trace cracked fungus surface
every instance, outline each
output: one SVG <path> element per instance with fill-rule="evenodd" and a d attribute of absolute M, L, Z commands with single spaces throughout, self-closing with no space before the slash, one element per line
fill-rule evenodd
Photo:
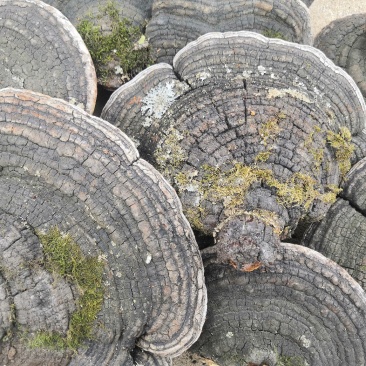
<path fill-rule="evenodd" d="M 184 352 L 199 336 L 206 313 L 206 291 L 203 276 L 203 265 L 193 233 L 181 210 L 180 203 L 173 189 L 154 168 L 141 158 L 129 138 L 113 126 L 63 101 L 33 92 L 8 88 L 0 91 L 0 268 L 0 317 L 5 320 L 0 323 L 0 364 L 29 365 L 113 365 L 117 363 L 127 365 L 156 363 L 170 365 L 170 358 Z M 68 242 L 70 237 L 74 242 L 62 251 L 62 243 Z M 42 260 L 43 256 L 51 257 L 51 264 Z M 78 338 L 82 332 L 89 339 Z M 57 226 L 60 235 L 51 230 Z M 98 263 L 104 264 L 101 270 Z"/>
<path fill-rule="evenodd" d="M 365 104 L 359 91 L 350 77 L 339 69 L 314 48 L 266 38 L 249 32 L 228 33 L 214 33 L 203 36 L 180 51 L 175 58 L 173 68 L 165 64 L 154 66 L 139 74 L 135 79 L 114 93 L 103 111 L 103 117 L 124 130 L 138 142 L 141 154 L 155 165 L 175 187 L 182 201 L 184 210 L 190 222 L 197 230 L 210 234 L 219 223 L 231 216 L 238 216 L 244 211 L 260 210 L 273 212 L 273 216 L 279 218 L 279 229 L 287 237 L 301 218 L 317 220 L 323 216 L 340 191 L 339 185 L 351 165 L 350 161 L 354 148 L 351 140 L 362 131 L 365 120 Z M 159 90 L 159 108 L 152 97 Z"/>
<path fill-rule="evenodd" d="M 97 91 L 96 78 L 94 67 L 90 55 L 77 31 L 64 15 L 54 8 L 38 0 L 20 1 L 1 0 L 0 5 L 1 18 L 0 23 L 0 47 L 2 51 L 0 57 L 1 66 L 0 71 L 0 87 L 10 87 L 27 89 L 37 91 L 55 97 L 63 99 L 79 106 L 89 112 L 93 112 L 95 104 Z"/>

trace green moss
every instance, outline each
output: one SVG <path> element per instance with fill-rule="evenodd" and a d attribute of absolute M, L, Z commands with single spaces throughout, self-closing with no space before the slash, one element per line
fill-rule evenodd
<path fill-rule="evenodd" d="M 293 173 L 288 179 L 281 181 L 275 177 L 272 171 L 268 169 L 262 169 L 254 165 L 248 166 L 241 163 L 235 163 L 231 169 L 225 170 L 221 168 L 207 165 L 203 165 L 200 175 L 196 175 L 189 177 L 187 173 L 182 172 L 178 173 L 176 179 L 179 183 L 178 191 L 191 190 L 194 185 L 194 190 L 198 192 L 202 199 L 206 199 L 213 203 L 222 203 L 224 207 L 227 216 L 237 216 L 239 211 L 239 214 L 248 191 L 255 183 L 273 188 L 279 203 L 288 208 L 295 206 L 302 206 L 306 211 L 310 209 L 315 200 L 319 200 L 326 203 L 332 203 L 336 200 L 336 196 L 340 189 L 334 186 L 329 186 L 325 187 L 325 192 L 321 192 L 321 188 L 315 179 L 308 175 L 301 173 Z M 272 227 L 279 228 L 278 220 L 274 217 L 270 220 L 270 216 L 263 211 L 258 210 L 258 217 L 270 222 L 272 220 Z M 198 206 L 197 210 L 194 213 L 195 228 L 200 228 L 199 220 L 202 216 Z"/>
<path fill-rule="evenodd" d="M 55 332 L 41 331 L 29 340 L 29 347 L 36 347 L 55 348 L 59 349 L 68 348 L 76 350 L 85 340 L 92 338 L 92 332 L 93 324 L 102 306 L 104 293 L 103 285 L 102 281 L 104 264 L 95 257 L 84 256 L 79 247 L 69 235 L 62 235 L 57 227 L 51 229 L 46 233 L 37 233 L 43 248 L 44 256 L 44 260 L 43 264 L 44 268 L 55 276 L 59 276 L 74 284 L 79 294 L 76 304 L 76 309 L 72 315 L 69 322 L 69 327 L 66 336 L 61 335 Z"/>
<path fill-rule="evenodd" d="M 107 5 L 99 8 L 99 13 L 95 15 L 90 15 L 79 21 L 77 29 L 84 41 L 90 53 L 96 69 L 98 79 L 104 82 L 116 72 L 109 65 L 118 65 L 122 68 L 124 76 L 128 79 L 144 69 L 152 62 L 150 57 L 148 48 L 135 47 L 137 43 L 144 37 L 140 28 L 132 25 L 130 21 L 126 19 L 120 18 L 116 4 L 110 1 Z M 107 22 L 110 26 L 110 31 L 108 32 L 102 29 L 101 25 L 97 25 L 100 18 L 107 18 Z"/>
<path fill-rule="evenodd" d="M 287 36 L 286 38 L 281 32 L 270 29 L 267 29 L 262 32 L 262 33 L 265 37 L 272 38 L 276 38 L 280 39 L 287 40 Z"/>
<path fill-rule="evenodd" d="M 355 148 L 351 141 L 352 137 L 351 133 L 348 128 L 343 126 L 339 128 L 339 132 L 337 133 L 330 131 L 327 132 L 327 141 L 330 145 L 335 151 L 336 158 L 340 171 L 342 179 L 351 168 L 351 158 Z"/>
<path fill-rule="evenodd" d="M 280 119 L 284 119 L 287 117 L 285 113 L 279 111 L 275 116 L 271 118 L 262 125 L 259 130 L 259 134 L 262 140 L 261 143 L 264 146 L 265 150 L 258 153 L 255 159 L 255 163 L 266 162 L 269 158 L 271 154 L 274 147 L 273 144 L 269 144 L 270 139 L 273 143 L 277 137 L 282 130 L 279 125 Z"/>
<path fill-rule="evenodd" d="M 259 130 L 259 134 L 262 139 L 261 143 L 265 146 L 269 145 L 268 144 L 268 140 L 270 139 L 274 140 L 278 135 L 281 131 L 279 124 L 280 119 L 284 119 L 287 116 L 283 113 L 281 112 L 277 114 L 272 118 L 270 118 L 267 122 L 263 124 Z"/>
<path fill-rule="evenodd" d="M 266 162 L 269 158 L 271 154 L 271 151 L 263 151 L 259 153 L 258 153 L 256 157 L 255 158 L 255 162 L 257 163 L 262 162 Z"/>
<path fill-rule="evenodd" d="M 281 355 L 278 359 L 276 365 L 277 366 L 305 366 L 306 364 L 302 358 L 297 356 L 285 356 Z"/>

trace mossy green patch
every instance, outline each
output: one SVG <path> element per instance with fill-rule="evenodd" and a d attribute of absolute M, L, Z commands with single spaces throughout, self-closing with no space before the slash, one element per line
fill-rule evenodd
<path fill-rule="evenodd" d="M 262 32 L 262 33 L 265 37 L 272 38 L 276 38 L 284 40 L 287 40 L 287 37 L 282 33 L 278 31 L 276 31 L 272 29 L 267 29 Z"/>
<path fill-rule="evenodd" d="M 304 360 L 300 357 L 296 356 L 285 356 L 281 355 L 278 359 L 276 365 L 279 366 L 305 366 L 306 364 Z"/>
<path fill-rule="evenodd" d="M 126 81 L 152 63 L 149 53 L 148 47 L 140 47 L 143 39 L 142 29 L 137 26 L 133 26 L 129 20 L 120 17 L 118 9 L 114 2 L 108 2 L 107 5 L 99 7 L 99 13 L 95 15 L 90 15 L 80 20 L 76 28 L 83 39 L 90 53 L 96 69 L 98 79 L 104 83 L 114 72 L 123 73 Z M 107 25 L 111 26 L 109 31 L 103 30 L 97 21 L 103 18 L 107 20 Z M 111 69 L 110 65 L 118 65 L 120 69 L 116 71 Z"/>
<path fill-rule="evenodd" d="M 337 133 L 329 130 L 327 133 L 327 141 L 331 147 L 335 150 L 335 155 L 340 171 L 342 179 L 351 168 L 351 158 L 355 148 L 352 142 L 352 137 L 351 133 L 347 127 L 343 126 L 339 128 L 339 132 Z"/>
<path fill-rule="evenodd" d="M 46 233 L 36 232 L 39 238 L 44 252 L 44 260 L 42 264 L 44 268 L 55 276 L 60 276 L 74 285 L 78 291 L 79 296 L 76 302 L 76 309 L 70 317 L 68 330 L 66 336 L 53 332 L 41 331 L 29 340 L 29 347 L 40 347 L 60 349 L 68 348 L 75 350 L 86 340 L 92 338 L 92 332 L 93 324 L 102 306 L 104 293 L 103 282 L 103 272 L 104 264 L 96 257 L 88 256 L 84 256 L 79 247 L 73 240 L 70 235 L 62 235 L 58 228 L 56 227 L 51 229 Z"/>
<path fill-rule="evenodd" d="M 309 175 L 297 172 L 292 174 L 289 178 L 282 181 L 276 178 L 270 169 L 262 169 L 255 165 L 249 166 L 238 162 L 230 169 L 225 170 L 220 167 L 214 167 L 207 165 L 203 165 L 201 173 L 193 176 L 183 172 L 178 173 L 175 180 L 179 191 L 192 190 L 192 186 L 200 195 L 200 200 L 207 200 L 213 203 L 222 203 L 227 216 L 237 216 L 237 213 L 242 209 L 246 194 L 251 187 L 255 184 L 266 186 L 273 189 L 279 203 L 287 208 L 298 206 L 302 207 L 306 211 L 310 209 L 315 200 L 319 200 L 325 203 L 330 204 L 336 200 L 336 196 L 340 190 L 338 187 L 331 185 L 323 187 L 313 178 Z M 194 215 L 195 228 L 200 229 L 200 217 L 202 222 L 203 214 L 204 210 L 200 211 L 200 206 L 198 205 L 195 210 L 191 209 Z M 257 217 L 262 217 L 268 221 L 268 212 L 265 216 L 262 211 L 258 211 Z M 274 223 L 277 219 L 273 218 L 273 225 L 277 229 L 278 225 Z"/>

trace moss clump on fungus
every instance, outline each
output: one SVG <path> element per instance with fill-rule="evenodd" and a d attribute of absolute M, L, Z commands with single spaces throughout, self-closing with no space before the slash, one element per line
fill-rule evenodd
<path fill-rule="evenodd" d="M 279 357 L 276 364 L 278 366 L 303 366 L 307 365 L 301 357 L 295 356 L 282 356 L 284 355 L 280 356 Z"/>
<path fill-rule="evenodd" d="M 301 206 L 308 212 L 315 200 L 319 200 L 325 203 L 330 204 L 336 200 L 336 196 L 340 190 L 338 187 L 331 185 L 325 187 L 326 192 L 321 192 L 321 188 L 315 179 L 308 175 L 298 172 L 291 175 L 288 179 L 281 181 L 275 177 L 272 171 L 268 169 L 262 169 L 257 166 L 248 166 L 238 162 L 230 169 L 224 170 L 219 167 L 215 167 L 207 165 L 202 165 L 202 170 L 200 175 L 188 175 L 190 173 L 180 172 L 175 176 L 175 181 L 179 191 L 192 190 L 192 188 L 200 194 L 201 199 L 208 200 L 213 203 L 222 203 L 224 207 L 226 216 L 236 216 L 240 213 L 248 190 L 255 184 L 259 184 L 273 188 L 279 203 L 288 208 L 296 206 Z M 202 225 L 203 213 L 198 209 L 202 206 L 197 205 L 194 218 L 195 226 L 198 230 Z M 261 218 L 259 210 L 258 217 Z"/>
<path fill-rule="evenodd" d="M 287 40 L 287 36 L 286 38 L 281 32 L 270 29 L 267 29 L 262 32 L 262 33 L 265 37 L 272 38 L 276 38 L 284 40 Z"/>
<path fill-rule="evenodd" d="M 351 143 L 352 137 L 351 133 L 347 127 L 340 127 L 338 133 L 331 131 L 327 131 L 327 141 L 331 147 L 335 150 L 335 155 L 340 171 L 342 179 L 351 168 L 351 158 L 355 148 L 352 142 Z"/>
<path fill-rule="evenodd" d="M 76 302 L 76 309 L 71 316 L 66 336 L 54 332 L 42 331 L 38 332 L 30 339 L 28 343 L 30 347 L 36 347 L 56 349 L 64 349 L 66 348 L 75 350 L 86 340 L 92 338 L 92 332 L 93 324 L 102 306 L 104 294 L 103 283 L 102 284 L 104 264 L 96 257 L 89 257 L 84 256 L 79 247 L 69 235 L 62 235 L 57 227 L 51 229 L 46 233 L 37 233 L 43 248 L 44 256 L 44 260 L 42 264 L 44 268 L 55 276 L 60 276 L 74 285 L 78 291 L 79 297 Z"/>
<path fill-rule="evenodd" d="M 121 18 L 115 2 L 109 2 L 104 7 L 100 7 L 98 15 L 90 15 L 85 18 L 80 20 L 76 28 L 83 39 L 89 51 L 95 66 L 98 78 L 103 84 L 114 72 L 109 65 L 117 65 L 121 68 L 117 72 L 122 74 L 125 81 L 129 80 L 133 76 L 147 67 L 151 62 L 148 47 L 138 47 L 138 44 L 145 39 L 139 26 L 133 26 L 129 20 Z M 111 29 L 107 33 L 100 25 L 96 25 L 101 18 L 107 18 Z"/>

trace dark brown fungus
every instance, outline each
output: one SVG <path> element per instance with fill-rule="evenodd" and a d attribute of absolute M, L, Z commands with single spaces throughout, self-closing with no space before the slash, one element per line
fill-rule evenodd
<path fill-rule="evenodd" d="M 17 0 L 0 0 L 0 7 L 0 88 L 9 87 L 28 89 L 66 100 L 81 107 L 90 113 L 94 110 L 97 92 L 97 84 L 95 71 L 89 52 L 80 36 L 69 20 L 56 9 L 38 0 L 21 1 Z"/>
<path fill-rule="evenodd" d="M 192 0 L 157 0 L 153 2 L 152 17 L 147 26 L 146 33 L 152 52 L 152 57 L 158 62 L 165 62 L 172 63 L 173 58 L 178 51 L 191 41 L 206 33 L 216 31 L 222 32 L 247 30 L 260 33 L 268 37 L 279 38 L 298 43 L 311 44 L 312 40 L 310 28 L 310 18 L 308 10 L 301 0 L 260 0 L 248 1 L 244 0 L 234 1 L 208 0 L 199 2 Z"/>
<path fill-rule="evenodd" d="M 364 158 L 355 165 L 346 177 L 340 197 L 331 207 L 322 221 L 311 226 L 305 234 L 303 244 L 317 250 L 343 267 L 357 280 L 364 289 L 366 289 L 366 198 L 365 193 L 366 161 Z"/>
<path fill-rule="evenodd" d="M 323 366 L 364 365 L 366 356 L 366 294 L 355 280 L 343 269 L 335 263 L 317 252 L 305 247 L 282 243 L 279 247 L 273 264 L 251 272 L 240 272 L 227 265 L 210 264 L 205 269 L 208 292 L 208 314 L 201 336 L 191 350 L 216 361 L 220 366 L 278 365 Z"/>
<path fill-rule="evenodd" d="M 334 63 L 347 71 L 354 79 L 361 91 L 364 97 L 366 97 L 366 53 L 365 49 L 366 43 L 366 14 L 354 14 L 343 18 L 335 20 L 322 29 L 315 39 L 315 46 L 324 52 Z"/>
<path fill-rule="evenodd" d="M 206 295 L 201 257 L 191 229 L 181 210 L 181 205 L 174 191 L 156 170 L 140 157 L 132 142 L 117 128 L 59 99 L 55 99 L 33 92 L 8 88 L 0 91 L 0 344 L 0 363 L 15 365 L 134 365 L 133 355 L 141 349 L 148 353 L 144 356 L 138 356 L 153 365 L 168 365 L 170 357 L 178 355 L 188 348 L 199 336 L 206 312 Z M 82 309 L 95 304 L 95 308 L 87 312 Z M 84 329 L 88 329 L 88 339 L 82 338 Z M 73 244 L 62 244 L 72 238 Z M 93 301 L 82 301 L 88 295 Z M 90 323 L 89 329 L 84 323 L 84 319 Z"/>
<path fill-rule="evenodd" d="M 365 124 L 365 105 L 361 93 L 349 75 L 335 65 L 315 48 L 264 37 L 253 32 L 208 33 L 188 45 L 174 57 L 173 67 L 167 64 L 160 64 L 150 67 L 113 94 L 102 112 L 104 118 L 120 128 L 135 140 L 143 157 L 153 163 L 174 186 L 182 202 L 184 211 L 192 226 L 199 232 L 212 235 L 219 225 L 234 218 L 246 223 L 248 216 L 258 220 L 258 224 L 270 227 L 275 238 L 273 243 L 290 236 L 300 219 L 319 220 L 335 200 L 339 184 L 350 167 L 353 152 L 352 137 L 360 134 Z M 258 260 L 256 256 L 248 264 Z"/>

